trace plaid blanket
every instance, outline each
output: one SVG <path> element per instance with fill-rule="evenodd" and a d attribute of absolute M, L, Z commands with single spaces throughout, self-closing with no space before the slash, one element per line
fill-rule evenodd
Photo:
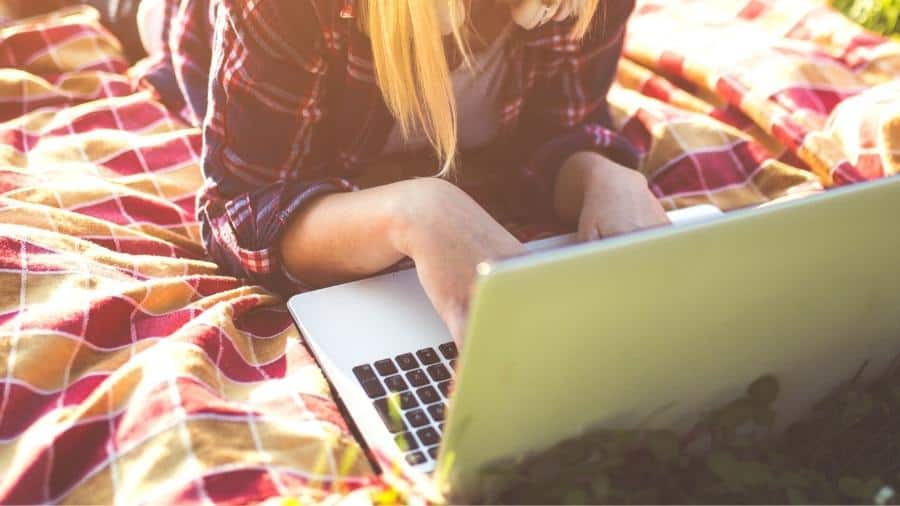
<path fill-rule="evenodd" d="M 263 290 L 217 274 L 216 266 L 204 258 L 194 214 L 194 195 L 200 183 L 200 134 L 160 104 L 157 94 L 123 58 L 120 47 L 90 8 L 79 7 L 18 20 L 14 3 L 0 4 L 0 178 L 0 469 L 0 503 L 260 502 L 289 496 L 315 502 L 353 495 L 377 503 L 380 483 L 334 403 L 324 379 L 279 299 Z M 609 96 L 617 125 L 643 153 L 641 168 L 669 209 L 710 201 L 727 210 L 820 192 L 829 186 L 900 174 L 900 45 L 870 35 L 815 0 L 644 0 L 633 20 L 618 84 Z M 550 228 L 512 223 L 523 239 L 549 233 Z"/>

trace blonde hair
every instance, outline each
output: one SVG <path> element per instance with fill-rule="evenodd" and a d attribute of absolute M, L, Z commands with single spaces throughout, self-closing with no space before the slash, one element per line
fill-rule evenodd
<path fill-rule="evenodd" d="M 467 63 L 470 52 L 462 32 L 462 0 L 363 0 L 360 19 L 361 27 L 370 35 L 377 83 L 385 99 L 385 103 L 396 119 L 404 136 L 408 138 L 415 128 L 420 128 L 431 144 L 442 164 L 440 175 L 445 176 L 451 172 L 458 150 L 457 112 L 448 63 L 444 48 L 441 18 L 438 11 L 438 1 L 451 2 L 449 10 L 453 38 Z M 576 21 L 571 35 L 575 40 L 584 37 L 589 30 L 600 0 L 562 0 L 577 3 Z"/>

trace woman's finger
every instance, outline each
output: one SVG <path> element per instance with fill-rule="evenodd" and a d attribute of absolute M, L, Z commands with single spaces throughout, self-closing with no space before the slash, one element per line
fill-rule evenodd
<path fill-rule="evenodd" d="M 464 342 L 467 318 L 467 307 L 463 304 L 451 304 L 451 307 L 448 309 L 445 322 L 453 340 L 459 347 L 463 346 Z"/>
<path fill-rule="evenodd" d="M 595 219 L 585 214 L 579 222 L 578 230 L 576 236 L 578 242 L 590 242 L 598 240 L 601 238 L 600 231 Z"/>
<path fill-rule="evenodd" d="M 583 229 L 578 232 L 577 237 L 577 242 L 591 242 L 599 240 L 601 237 L 599 232 L 596 227 L 592 226 Z"/>

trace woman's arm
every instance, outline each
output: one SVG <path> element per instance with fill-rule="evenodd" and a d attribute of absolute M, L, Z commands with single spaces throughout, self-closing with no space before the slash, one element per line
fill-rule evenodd
<path fill-rule="evenodd" d="M 634 6 L 634 0 L 607 1 L 601 2 L 601 11 L 595 15 L 592 29 L 579 44 L 546 45 L 535 57 L 554 63 L 545 67 L 556 69 L 542 76 L 525 109 L 519 143 L 523 146 L 535 146 L 522 163 L 525 186 L 531 202 L 539 206 L 552 203 L 552 209 L 563 222 L 578 224 L 579 236 L 583 241 L 668 223 L 664 210 L 650 190 L 643 175 L 632 169 L 637 167 L 638 153 L 625 137 L 611 130 L 612 121 L 606 97 L 614 81 L 617 64 L 624 45 L 626 22 Z M 570 21 L 545 27 L 543 37 L 559 32 L 565 33 L 573 27 Z"/>
<path fill-rule="evenodd" d="M 415 261 L 419 278 L 431 301 L 457 341 L 462 338 L 469 294 L 477 265 L 486 260 L 515 256 L 526 252 L 522 244 L 497 222 L 461 189 L 441 179 L 426 178 L 405 181 L 352 193 L 326 195 L 308 204 L 288 225 L 279 246 L 284 264 L 292 275 L 318 285 L 328 285 L 376 273 L 409 256 Z"/>
<path fill-rule="evenodd" d="M 350 193 L 327 194 L 309 203 L 305 210 L 296 214 L 286 228 L 280 243 L 281 256 L 285 266 L 292 276 L 302 279 L 314 286 L 325 286 L 345 282 L 384 270 L 402 260 L 405 254 L 401 245 L 401 224 L 404 220 L 402 203 L 406 194 L 414 190 L 409 185 L 398 183 Z"/>
<path fill-rule="evenodd" d="M 209 113 L 204 124 L 204 189 L 199 198 L 203 237 L 209 253 L 226 271 L 286 294 L 373 274 L 408 256 L 414 260 L 424 289 L 455 338 L 460 339 L 472 279 L 480 262 L 523 253 L 523 246 L 461 190 L 444 180 L 420 179 L 354 192 L 350 182 L 327 177 L 333 171 L 327 130 L 319 127 L 328 116 L 328 69 L 320 15 L 334 22 L 340 2 L 317 2 L 318 10 L 306 0 L 267 0 L 256 2 L 223 0 L 216 26 L 216 47 L 210 85 Z"/>
<path fill-rule="evenodd" d="M 574 154 L 562 166 L 558 174 L 554 196 L 554 207 L 559 218 L 564 222 L 578 225 L 578 239 L 588 241 L 622 234 L 637 230 L 668 224 L 669 220 L 662 206 L 649 189 L 646 178 L 641 173 L 618 164 L 594 152 L 587 151 Z"/>
<path fill-rule="evenodd" d="M 530 58 L 541 63 L 540 69 L 547 69 L 540 73 L 524 107 L 516 144 L 522 148 L 513 155 L 512 165 L 519 168 L 527 200 L 545 213 L 553 210 L 558 188 L 573 190 L 565 181 L 580 183 L 580 178 L 562 178 L 561 169 L 584 152 L 594 152 L 622 166 L 637 168 L 638 152 L 625 137 L 613 131 L 607 96 L 615 79 L 617 65 L 624 45 L 626 21 L 634 7 L 634 0 L 604 0 L 593 21 L 594 25 L 584 39 L 574 43 L 566 38 L 574 26 L 574 20 L 552 23 L 532 32 L 537 41 L 525 48 L 533 53 Z M 561 191 L 582 202 L 581 191 Z"/>
<path fill-rule="evenodd" d="M 209 109 L 203 124 L 204 148 L 203 156 L 204 186 L 198 200 L 204 242 L 210 256 L 228 273 L 285 294 L 296 293 L 306 284 L 302 278 L 289 279 L 281 262 L 279 243 L 293 217 L 308 205 L 325 195 L 354 190 L 351 182 L 328 176 L 341 171 L 334 170 L 328 134 L 321 126 L 330 114 L 327 82 L 329 77 L 324 31 L 339 15 L 335 2 L 334 12 L 320 11 L 310 0 L 265 0 L 257 2 L 222 0 L 216 12 L 213 56 L 209 79 Z"/>

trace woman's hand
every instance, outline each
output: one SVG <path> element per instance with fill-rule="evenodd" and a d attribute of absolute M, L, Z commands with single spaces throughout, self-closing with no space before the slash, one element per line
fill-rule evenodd
<path fill-rule="evenodd" d="M 471 286 L 478 264 L 484 261 L 515 256 L 525 252 L 524 247 L 464 192 L 450 183 L 439 179 L 426 178 L 401 181 L 355 192 L 324 195 L 312 202 L 290 222 L 281 239 L 281 256 L 290 274 L 312 286 L 329 286 L 377 273 L 408 257 L 415 261 L 419 277 L 431 301 L 458 343 L 462 339 Z"/>
<path fill-rule="evenodd" d="M 558 177 L 556 191 L 556 207 L 561 219 L 578 223 L 578 239 L 584 241 L 590 241 L 605 237 L 610 237 L 648 228 L 671 224 L 662 206 L 650 190 L 645 177 L 640 173 L 617 164 L 593 152 L 583 152 L 573 156 L 563 166 Z"/>
<path fill-rule="evenodd" d="M 448 327 L 455 341 L 460 345 L 464 334 L 469 299 L 478 264 L 485 261 L 511 257 L 525 253 L 525 247 L 464 192 L 450 183 L 439 179 L 420 179 L 401 183 L 408 186 L 408 194 L 397 201 L 396 221 L 393 230 L 393 240 L 398 250 L 414 260 L 420 281 L 435 308 Z"/>

